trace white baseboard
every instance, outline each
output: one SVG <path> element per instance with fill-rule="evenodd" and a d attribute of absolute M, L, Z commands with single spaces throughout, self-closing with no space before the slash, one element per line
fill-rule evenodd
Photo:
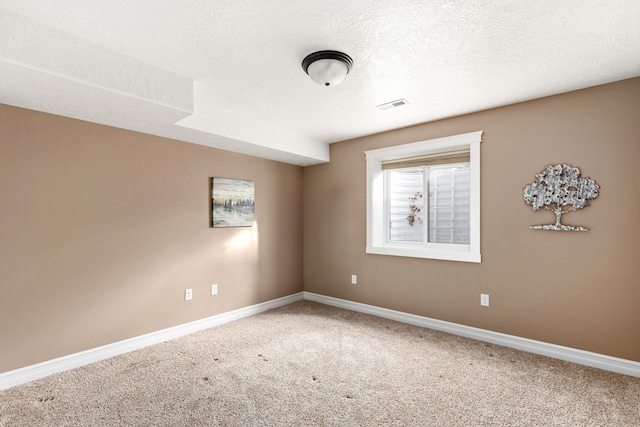
<path fill-rule="evenodd" d="M 0 374 L 0 390 L 6 389 L 57 373 L 72 369 L 162 342 L 263 312 L 305 299 L 332 306 L 364 313 L 418 326 L 432 329 L 516 349 L 614 372 L 636 377 L 640 377 L 640 362 L 632 361 L 500 333 L 364 304 L 308 292 L 301 292 L 284 297 L 224 313 L 207 318 L 114 343 Z"/>
<path fill-rule="evenodd" d="M 6 389 L 57 373 L 72 369 L 145 347 L 229 322 L 257 314 L 275 308 L 289 304 L 303 299 L 303 292 L 295 294 L 213 316 L 129 339 L 84 351 L 0 374 L 0 390 Z"/>
<path fill-rule="evenodd" d="M 633 361 L 567 347 L 472 327 L 425 317 L 350 301 L 303 291 L 304 299 L 332 306 L 368 314 L 401 322 L 478 340 L 545 356 L 636 377 L 640 377 L 640 362 Z"/>

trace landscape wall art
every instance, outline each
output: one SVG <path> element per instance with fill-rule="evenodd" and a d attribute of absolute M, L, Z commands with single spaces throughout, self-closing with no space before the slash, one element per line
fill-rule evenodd
<path fill-rule="evenodd" d="M 254 182 L 250 181 L 216 177 L 211 178 L 211 226 L 215 228 L 222 227 L 250 227 L 254 225 L 254 211 L 255 207 L 254 198 Z"/>

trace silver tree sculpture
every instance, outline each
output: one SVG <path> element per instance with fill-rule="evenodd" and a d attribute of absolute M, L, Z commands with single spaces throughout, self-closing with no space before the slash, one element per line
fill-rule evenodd
<path fill-rule="evenodd" d="M 589 178 L 583 178 L 579 169 L 570 165 L 549 165 L 540 173 L 535 175 L 537 180 L 524 188 L 524 200 L 526 204 L 531 206 L 534 211 L 545 209 L 553 211 L 556 217 L 555 224 L 531 226 L 535 229 L 561 231 L 587 231 L 587 228 L 579 226 L 570 226 L 561 224 L 561 218 L 562 214 L 578 210 L 588 206 L 590 200 L 598 196 L 599 185 L 593 180 Z"/>

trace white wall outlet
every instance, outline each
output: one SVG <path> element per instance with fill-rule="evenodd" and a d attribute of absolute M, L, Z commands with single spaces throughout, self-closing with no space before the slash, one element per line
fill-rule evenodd
<path fill-rule="evenodd" d="M 357 275 L 352 275 L 351 278 L 351 283 L 355 285 L 356 283 L 357 285 Z"/>
<path fill-rule="evenodd" d="M 211 295 L 217 295 L 218 291 L 218 285 L 216 284 L 211 284 Z"/>
<path fill-rule="evenodd" d="M 481 294 L 480 302 L 481 306 L 489 307 L 489 295 L 487 294 Z"/>
<path fill-rule="evenodd" d="M 192 299 L 193 295 L 192 294 L 192 289 L 186 289 L 185 292 L 185 301 L 193 300 Z"/>

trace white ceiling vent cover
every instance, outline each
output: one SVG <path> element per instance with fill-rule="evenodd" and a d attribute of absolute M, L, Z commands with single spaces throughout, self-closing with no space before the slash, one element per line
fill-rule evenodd
<path fill-rule="evenodd" d="M 405 99 L 400 99 L 393 101 L 376 106 L 376 108 L 380 109 L 381 110 L 386 110 L 408 104 L 408 101 Z"/>

